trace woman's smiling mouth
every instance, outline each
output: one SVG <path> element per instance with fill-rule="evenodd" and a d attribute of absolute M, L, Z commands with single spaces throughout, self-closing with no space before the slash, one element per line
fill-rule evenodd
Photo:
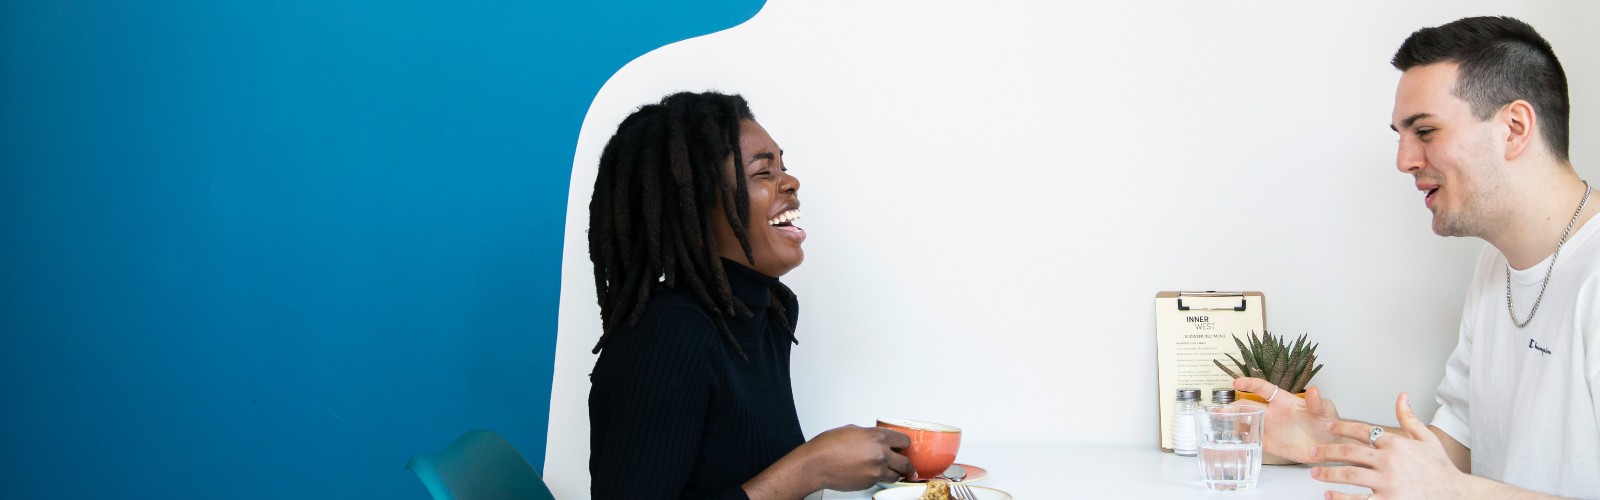
<path fill-rule="evenodd" d="M 768 223 L 773 226 L 781 226 L 790 225 L 795 220 L 799 219 L 801 216 L 801 212 L 797 209 L 790 209 L 769 220 Z"/>
<path fill-rule="evenodd" d="M 806 236 L 803 229 L 793 225 L 793 221 L 798 220 L 802 215 L 799 208 L 787 210 L 768 220 L 768 224 L 789 238 L 797 242 L 803 242 Z"/>

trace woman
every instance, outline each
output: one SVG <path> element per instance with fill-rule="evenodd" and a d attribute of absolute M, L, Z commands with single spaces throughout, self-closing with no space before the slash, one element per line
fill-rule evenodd
<path fill-rule="evenodd" d="M 594 498 L 798 498 L 822 489 L 859 490 L 911 471 L 907 458 L 893 451 L 909 445 L 905 435 L 884 429 L 848 426 L 830 430 L 807 442 L 800 429 L 790 382 L 790 351 L 798 314 L 797 298 L 778 278 L 802 263 L 805 232 L 792 224 L 799 216 L 798 179 L 786 173 L 781 151 L 738 95 L 678 93 L 627 116 L 604 149 L 590 207 L 589 243 L 603 325 L 590 395 L 592 491 Z"/>

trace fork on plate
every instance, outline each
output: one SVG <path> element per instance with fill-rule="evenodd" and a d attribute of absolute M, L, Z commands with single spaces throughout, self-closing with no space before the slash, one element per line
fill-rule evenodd
<path fill-rule="evenodd" d="M 963 484 L 952 484 L 950 490 L 952 500 L 979 500 L 975 493 L 967 486 Z"/>

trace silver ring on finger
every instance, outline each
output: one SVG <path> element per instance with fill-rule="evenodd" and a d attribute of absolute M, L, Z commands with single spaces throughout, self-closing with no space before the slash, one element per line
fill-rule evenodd
<path fill-rule="evenodd" d="M 1275 387 L 1273 393 L 1266 398 L 1266 403 L 1271 403 L 1281 388 Z"/>
<path fill-rule="evenodd" d="M 1384 433 L 1384 429 L 1380 426 L 1373 425 L 1369 430 L 1368 439 L 1369 445 L 1375 448 L 1378 440 Z"/>

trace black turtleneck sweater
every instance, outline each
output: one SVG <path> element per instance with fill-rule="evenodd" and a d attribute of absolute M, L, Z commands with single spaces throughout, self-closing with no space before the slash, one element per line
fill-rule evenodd
<path fill-rule="evenodd" d="M 805 442 L 794 405 L 790 375 L 790 342 L 786 335 L 769 327 L 770 288 L 779 281 L 726 259 L 722 262 L 734 295 L 755 313 L 749 318 L 723 317 L 749 361 L 740 358 L 718 331 L 707 312 L 691 295 L 668 289 L 653 295 L 635 326 L 618 330 L 600 355 L 592 374 L 589 407 L 591 427 L 591 491 L 595 499 L 703 498 L 747 499 L 741 485 Z M 797 321 L 798 303 L 785 304 L 791 332 Z"/>

